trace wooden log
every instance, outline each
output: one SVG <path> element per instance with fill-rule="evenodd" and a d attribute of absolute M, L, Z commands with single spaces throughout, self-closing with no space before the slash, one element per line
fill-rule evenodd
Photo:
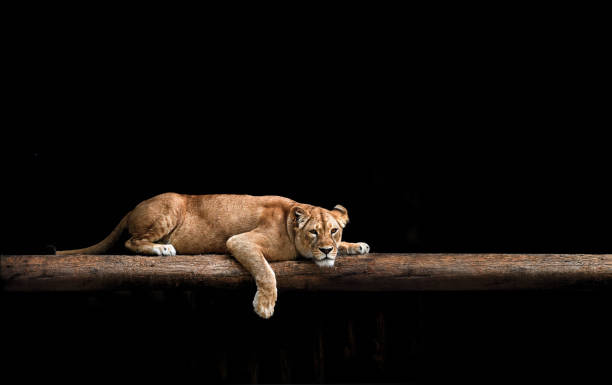
<path fill-rule="evenodd" d="M 320 268 L 308 260 L 289 261 L 270 263 L 276 274 L 278 289 L 358 291 L 424 290 L 507 290 L 536 289 L 591 289 L 610 288 L 612 281 L 612 254 L 598 255 L 576 254 L 369 254 L 362 256 L 340 256 L 334 268 Z M 204 287 L 225 288 L 254 287 L 254 281 L 247 271 L 228 255 L 182 255 L 170 257 L 159 257 L 124 255 L 92 255 L 32 256 L 1 256 L 1 281 L 5 291 L 63 291 L 118 290 L 139 287 L 161 289 L 179 287 L 185 288 Z"/>

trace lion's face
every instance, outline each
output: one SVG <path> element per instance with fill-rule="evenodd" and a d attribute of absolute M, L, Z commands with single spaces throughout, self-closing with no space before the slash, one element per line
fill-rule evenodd
<path fill-rule="evenodd" d="M 348 217 L 347 210 L 342 206 L 338 205 L 332 210 L 327 210 L 319 207 L 306 205 L 297 205 L 291 211 L 291 215 L 293 219 L 295 235 L 295 245 L 297 250 L 303 257 L 313 259 L 316 264 L 321 267 L 333 267 L 338 251 L 338 246 L 340 243 L 343 229 L 348 221 Z"/>

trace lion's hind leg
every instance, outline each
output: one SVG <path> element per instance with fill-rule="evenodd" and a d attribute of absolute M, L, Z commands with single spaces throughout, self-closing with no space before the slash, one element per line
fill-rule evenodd
<path fill-rule="evenodd" d="M 180 210 L 174 202 L 167 199 L 159 199 L 157 197 L 142 203 L 133 210 L 130 214 L 128 229 L 132 237 L 126 241 L 125 246 L 130 250 L 138 254 L 154 255 L 173 256 L 177 254 L 175 247 L 170 243 L 170 239 L 179 222 Z"/>
<path fill-rule="evenodd" d="M 173 245 L 168 242 L 169 235 L 174 229 L 176 225 L 172 218 L 164 216 L 158 217 L 148 225 L 141 224 L 130 228 L 131 238 L 126 241 L 125 246 L 135 253 L 149 255 L 172 256 L 176 255 L 177 253 Z"/>
<path fill-rule="evenodd" d="M 125 244 L 126 247 L 137 254 L 157 255 L 164 256 L 172 256 L 176 255 L 176 250 L 172 244 L 160 244 L 149 241 L 145 239 L 140 239 L 130 238 Z"/>

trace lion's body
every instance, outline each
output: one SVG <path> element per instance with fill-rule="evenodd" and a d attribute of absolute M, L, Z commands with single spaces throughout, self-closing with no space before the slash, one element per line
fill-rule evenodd
<path fill-rule="evenodd" d="M 58 251 L 57 254 L 100 254 L 109 249 L 127 228 L 131 236 L 124 246 L 136 253 L 152 255 L 199 254 L 210 253 L 231 253 L 255 278 L 258 288 L 254 302 L 255 310 L 260 316 L 267 318 L 272 315 L 276 298 L 276 283 L 274 274 L 267 261 L 291 260 L 301 256 L 314 259 L 319 266 L 332 266 L 338 252 L 349 254 L 363 254 L 369 251 L 367 244 L 340 242 L 342 230 L 348 221 L 347 209 L 338 205 L 332 210 L 299 203 L 283 197 L 274 196 L 226 195 L 187 195 L 165 193 L 143 201 L 125 216 L 109 236 L 101 242 L 85 249 Z"/>
<path fill-rule="evenodd" d="M 286 217 L 291 207 L 295 202 L 285 198 L 273 196 L 225 195 L 182 195 L 169 193 L 158 196 L 141 203 L 129 214 L 128 223 L 129 232 L 134 236 L 150 235 L 155 240 L 157 234 L 149 234 L 156 230 L 167 235 L 163 239 L 163 243 L 172 244 L 178 253 L 185 254 L 228 253 L 227 240 L 234 235 L 249 232 L 256 228 L 265 228 L 271 233 L 276 234 L 276 250 L 271 250 L 266 254 L 267 260 L 293 259 L 297 257 L 295 249 L 289 242 L 286 225 Z M 162 216 L 172 218 L 160 221 L 159 228 L 149 226 L 155 220 L 154 216 Z"/>

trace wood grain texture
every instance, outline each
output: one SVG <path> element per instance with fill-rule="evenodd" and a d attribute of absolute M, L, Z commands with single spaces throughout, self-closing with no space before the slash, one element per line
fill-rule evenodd
<path fill-rule="evenodd" d="M 276 262 L 271 265 L 276 274 L 278 289 L 358 291 L 436 290 L 512 290 L 535 289 L 588 289 L 612 287 L 612 254 L 566 254 L 396 254 L 392 253 L 339 257 L 334 268 L 322 269 L 307 260 Z M 139 288 L 209 287 L 222 288 L 250 287 L 254 285 L 253 278 L 228 255 L 183 255 L 168 257 L 159 257 L 124 255 L 77 255 L 59 256 L 25 255 L 21 256 L 1 256 L 1 277 L 3 289 L 9 291 L 85 291 Z"/>

